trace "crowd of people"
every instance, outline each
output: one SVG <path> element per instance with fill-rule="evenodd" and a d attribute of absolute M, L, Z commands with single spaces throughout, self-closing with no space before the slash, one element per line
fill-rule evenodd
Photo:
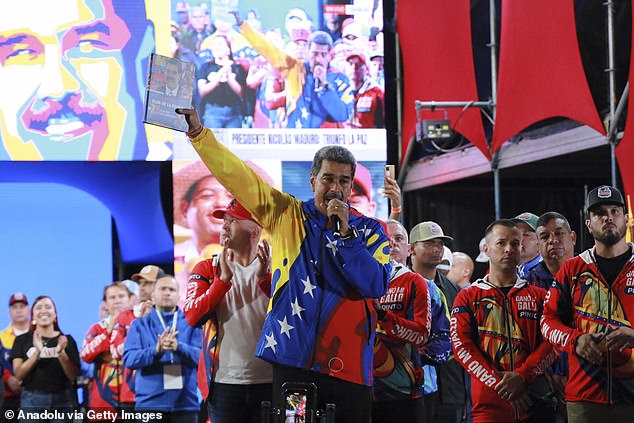
<path fill-rule="evenodd" d="M 80 346 L 61 329 L 52 297 L 40 296 L 30 305 L 25 295 L 17 292 L 8 300 L 12 324 L 1 334 L 4 351 L 5 410 L 71 410 L 77 406 L 73 389 L 84 362 L 94 364 L 87 404 L 90 420 L 106 420 L 106 409 L 129 421 L 153 417 L 176 422 L 260 422 L 262 401 L 270 401 L 276 416 L 287 414 L 288 383 L 316 391 L 292 406 L 295 418 L 317 421 L 316 412 L 334 408 L 336 422 L 566 422 L 627 422 L 634 409 L 634 333 L 628 316 L 633 310 L 634 247 L 625 241 L 628 217 L 622 193 L 611 185 L 590 190 L 585 203 L 586 224 L 595 246 L 575 257 L 575 234 L 564 215 L 551 211 L 538 216 L 527 211 L 509 219 L 494 220 L 485 230 L 482 251 L 489 264 L 487 274 L 473 280 L 473 262 L 468 255 L 445 248 L 453 239 L 434 221 L 422 221 L 407 231 L 400 220 L 400 190 L 394 178 L 385 175 L 385 193 L 391 200 L 391 216 L 386 222 L 364 215 L 351 204 L 357 163 L 352 153 L 340 146 L 326 146 L 315 153 L 309 181 L 314 197 L 304 202 L 276 189 L 217 140 L 193 108 L 176 111 L 187 119 L 191 143 L 217 180 L 234 198 L 211 214 L 222 222 L 219 252 L 188 269 L 189 277 L 182 308 L 178 281 L 156 265 L 147 265 L 125 282 L 114 282 L 104 287 L 104 317 L 92 326 Z"/>
<path fill-rule="evenodd" d="M 373 19 L 327 13 L 320 17 L 310 17 L 301 7 L 286 11 L 284 28 L 264 28 L 257 9 L 250 9 L 244 20 L 236 11 L 210 10 L 204 4 L 192 6 L 185 2 L 176 4 L 177 21 L 172 22 L 172 55 L 181 60 L 195 63 L 197 68 L 196 76 L 195 103 L 206 126 L 212 128 L 317 128 L 321 127 L 384 128 L 384 86 L 382 33 Z"/>

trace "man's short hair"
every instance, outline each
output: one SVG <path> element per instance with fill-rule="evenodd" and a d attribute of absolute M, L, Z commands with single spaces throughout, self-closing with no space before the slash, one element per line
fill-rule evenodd
<path fill-rule="evenodd" d="M 323 31 L 315 31 L 310 35 L 308 44 L 326 45 L 330 48 L 332 47 L 333 43 L 332 37 L 327 33 Z"/>
<path fill-rule="evenodd" d="M 320 171 L 324 160 L 351 165 L 351 177 L 354 176 L 356 169 L 356 160 L 353 154 L 346 148 L 339 146 L 324 146 L 315 153 L 311 170 L 311 175 L 316 176 Z"/>
<path fill-rule="evenodd" d="M 569 222 L 565 216 L 558 212 L 553 211 L 549 211 L 542 214 L 537 221 L 536 227 L 542 227 L 546 226 L 549 222 L 553 220 L 560 219 L 564 222 L 564 225 L 569 232 L 571 229 Z"/>
<path fill-rule="evenodd" d="M 397 225 L 402 228 L 405 234 L 406 240 L 408 243 L 409 239 L 409 235 L 406 229 L 403 224 L 399 221 L 395 219 L 391 219 L 391 218 L 386 220 L 386 226 L 389 224 L 393 224 Z M 391 235 L 388 233 L 385 234 L 389 237 Z"/>
<path fill-rule="evenodd" d="M 510 228 L 517 228 L 517 223 L 514 221 L 510 219 L 499 219 L 494 221 L 488 225 L 485 231 L 485 236 L 486 237 L 488 242 L 488 237 L 489 235 L 493 230 L 495 226 L 504 226 Z"/>
<path fill-rule="evenodd" d="M 117 288 L 121 289 L 125 291 L 129 298 L 132 294 L 130 290 L 128 288 L 123 282 L 119 281 L 115 281 L 115 282 L 105 286 L 103 290 L 103 294 L 102 301 L 106 301 L 107 295 L 107 291 L 111 288 Z"/>

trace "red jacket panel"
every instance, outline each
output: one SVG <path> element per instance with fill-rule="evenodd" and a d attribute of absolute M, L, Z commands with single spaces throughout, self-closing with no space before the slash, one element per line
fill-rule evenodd
<path fill-rule="evenodd" d="M 567 401 L 588 401 L 602 403 L 634 404 L 634 351 L 629 347 L 621 352 L 606 352 L 603 365 L 595 365 L 578 356 L 575 352 L 576 341 L 583 333 L 600 333 L 623 326 L 631 328 L 634 315 L 634 254 L 625 265 L 611 286 L 604 279 L 597 268 L 593 249 L 584 252 L 578 256 L 566 261 L 555 277 L 555 285 L 549 289 L 541 326 L 543 336 L 563 351 L 568 352 L 569 376 L 565 391 Z"/>
<path fill-rule="evenodd" d="M 494 389 L 501 380 L 500 371 L 514 371 L 520 374 L 526 383 L 530 383 L 547 369 L 558 357 L 558 351 L 548 342 L 543 342 L 539 326 L 546 291 L 518 278 L 516 282 L 507 295 L 488 281 L 488 275 L 460 291 L 453 305 L 450 327 L 452 345 L 455 359 L 470 373 L 473 404 L 473 422 L 515 421 L 515 411 L 510 403 L 500 398 Z M 527 413 L 520 413 L 520 418 L 527 418 Z"/>

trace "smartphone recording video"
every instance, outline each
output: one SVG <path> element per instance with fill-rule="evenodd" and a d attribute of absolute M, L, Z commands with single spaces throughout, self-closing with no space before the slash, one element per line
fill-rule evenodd
<path fill-rule="evenodd" d="M 285 409 L 285 423 L 310 423 L 313 421 L 312 416 L 312 412 L 316 398 L 316 386 L 311 383 L 291 383 L 287 382 L 282 385 L 283 390 Z"/>

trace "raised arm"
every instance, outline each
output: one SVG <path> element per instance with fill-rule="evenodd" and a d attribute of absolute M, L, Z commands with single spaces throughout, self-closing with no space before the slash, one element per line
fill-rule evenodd
<path fill-rule="evenodd" d="M 244 162 L 217 140 L 213 132 L 202 126 L 200 119 L 195 109 L 177 109 L 176 112 L 185 116 L 189 126 L 188 135 L 191 139 L 192 145 L 196 150 L 203 161 L 217 179 L 252 215 L 258 224 L 271 232 L 277 216 L 281 215 L 291 204 L 300 202 L 287 194 L 281 192 L 272 187 Z"/>

